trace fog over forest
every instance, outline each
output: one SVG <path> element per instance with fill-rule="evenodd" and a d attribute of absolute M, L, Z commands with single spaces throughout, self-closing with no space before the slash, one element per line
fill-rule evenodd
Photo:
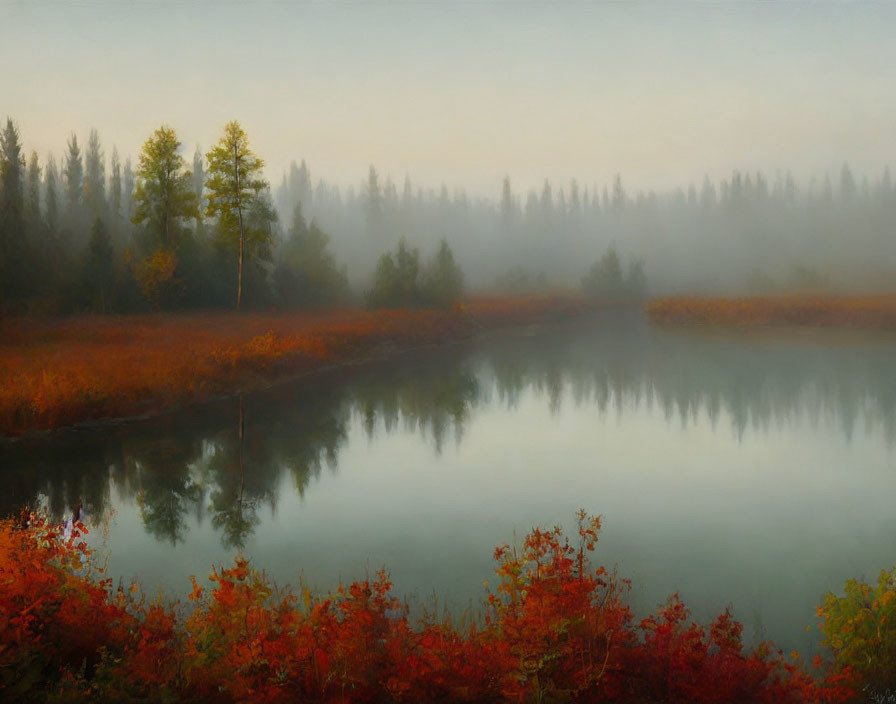
<path fill-rule="evenodd" d="M 880 174 L 855 174 L 845 162 L 839 174 L 819 174 L 806 184 L 798 184 L 788 172 L 771 174 L 735 171 L 719 182 L 688 183 L 668 192 L 629 190 L 622 174 L 606 185 L 545 181 L 540 190 L 517 191 L 509 174 L 496 188 L 495 198 L 474 197 L 463 190 L 414 183 L 410 174 L 396 180 L 371 165 L 366 177 L 346 189 L 330 183 L 301 160 L 258 193 L 260 231 L 247 280 L 250 304 L 310 306 L 328 301 L 313 290 L 286 302 L 278 292 L 278 269 L 289 256 L 291 232 L 311 226 L 319 237 L 311 266 L 327 266 L 349 280 L 345 301 L 360 297 L 371 286 L 378 259 L 403 241 L 425 261 L 446 241 L 461 269 L 468 289 L 517 293 L 579 288 L 590 266 L 614 248 L 624 269 L 641 261 L 651 296 L 672 293 L 764 294 L 823 291 L 857 293 L 889 290 L 896 270 L 896 191 L 888 168 Z M 77 310 L 92 306 L 77 290 L 98 244 L 90 238 L 98 221 L 108 232 L 108 261 L 92 265 L 110 268 L 120 290 L 135 258 L 149 257 L 154 250 L 151 218 L 135 224 L 136 159 L 103 144 L 96 129 L 80 141 L 72 133 L 65 156 L 29 154 L 14 120 L 3 131 L 3 224 L 8 300 L 52 298 L 55 283 L 58 309 Z M 179 274 L 203 280 L 165 307 L 188 305 L 228 305 L 232 298 L 233 243 L 219 237 L 220 218 L 208 217 L 207 158 L 198 148 L 183 170 L 199 206 L 193 218 L 183 218 L 181 237 L 173 247 Z M 132 290 L 130 304 L 110 292 L 110 308 L 141 309 L 138 295 Z"/>
<path fill-rule="evenodd" d="M 846 163 L 838 175 L 823 174 L 799 186 L 788 173 L 748 173 L 737 170 L 720 182 L 687 183 L 669 192 L 628 191 L 622 174 L 609 184 L 552 183 L 546 180 L 540 191 L 515 192 L 512 177 L 506 177 L 495 198 L 474 198 L 459 190 L 416 186 L 408 175 L 398 182 L 371 167 L 367 180 L 345 191 L 313 176 L 305 163 L 294 164 L 273 191 L 280 216 L 299 204 L 331 234 L 336 257 L 348 264 L 352 280 L 363 285 L 377 256 L 403 237 L 426 253 L 435 249 L 440 238 L 446 237 L 473 287 L 553 285 L 576 288 L 587 267 L 611 246 L 617 249 L 622 260 L 643 259 L 652 294 L 708 292 L 734 294 L 827 289 L 854 292 L 887 289 L 896 273 L 896 191 L 888 168 L 878 175 L 855 175 Z"/>
<path fill-rule="evenodd" d="M 0 271 L 4 309 L 23 312 L 134 311 L 161 308 L 231 307 L 237 296 L 237 250 L 231 214 L 210 208 L 209 157 L 228 121 L 239 120 L 253 154 L 264 161 L 252 198 L 243 286 L 246 306 L 308 307 L 348 303 L 424 305 L 456 298 L 462 274 L 464 291 L 526 292 L 583 289 L 598 297 L 615 292 L 630 298 L 671 294 L 857 293 L 891 291 L 896 267 L 896 190 L 890 173 L 896 100 L 890 67 L 896 64 L 893 5 L 716 3 L 504 5 L 500 4 L 296 6 L 262 2 L 249 6 L 171 5 L 160 9 L 100 2 L 78 7 L 35 3 L 0 5 L 0 58 L 31 57 L 20 69 L 1 76 Z M 192 193 L 172 220 L 142 198 L 154 190 L 140 179 L 140 152 L 163 124 L 177 143 L 179 188 Z"/>

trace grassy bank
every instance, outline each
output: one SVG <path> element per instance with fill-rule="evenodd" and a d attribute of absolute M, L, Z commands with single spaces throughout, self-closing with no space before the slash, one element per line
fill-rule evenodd
<path fill-rule="evenodd" d="M 645 308 L 652 322 L 668 324 L 704 324 L 742 326 L 772 325 L 896 329 L 896 295 L 875 296 L 802 296 L 742 298 L 674 297 L 653 300 Z"/>
<path fill-rule="evenodd" d="M 448 310 L 403 310 L 381 311 L 345 310 L 302 313 L 200 313 L 113 317 L 85 316 L 60 319 L 11 318 L 0 323 L 0 433 L 9 435 L 70 425 L 96 419 L 132 416 L 162 411 L 228 393 L 258 387 L 292 375 L 407 348 L 461 338 L 485 329 L 538 322 L 584 312 L 590 304 L 576 298 L 479 299 Z"/>

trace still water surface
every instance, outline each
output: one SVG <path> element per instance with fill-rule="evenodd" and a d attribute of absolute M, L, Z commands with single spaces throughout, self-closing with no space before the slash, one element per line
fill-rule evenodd
<path fill-rule="evenodd" d="M 594 558 L 632 580 L 631 602 L 639 616 L 651 611 L 677 589 L 697 619 L 706 620 L 730 604 L 749 638 L 772 638 L 780 647 L 810 652 L 818 642 L 813 609 L 823 594 L 853 575 L 871 578 L 896 562 L 896 334 L 812 330 L 717 331 L 656 329 L 639 317 L 609 312 L 573 324 L 499 332 L 460 344 L 400 355 L 391 361 L 352 367 L 150 421 L 67 431 L 0 444 L 4 512 L 37 498 L 61 518 L 83 503 L 94 545 L 109 555 L 109 575 L 127 580 L 136 577 L 149 592 L 188 593 L 190 574 L 206 575 L 213 564 L 228 564 L 239 548 L 281 585 L 303 581 L 322 591 L 387 566 L 398 593 L 427 604 L 434 594 L 456 612 L 481 603 L 495 545 L 521 538 L 534 524 L 573 526 L 576 508 L 604 515 L 604 529 Z"/>

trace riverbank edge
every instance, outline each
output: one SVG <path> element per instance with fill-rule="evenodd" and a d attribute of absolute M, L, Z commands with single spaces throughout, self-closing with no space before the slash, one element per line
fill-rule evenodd
<path fill-rule="evenodd" d="M 601 306 L 587 299 L 564 294 L 546 297 L 476 299 L 443 311 L 430 309 L 383 311 L 343 310 L 334 324 L 323 310 L 314 314 L 322 323 L 309 329 L 304 314 L 295 313 L 296 331 L 289 333 L 289 314 L 214 314 L 208 317 L 223 328 L 232 320 L 254 323 L 256 332 L 272 322 L 269 330 L 237 340 L 223 339 L 200 355 L 181 349 L 177 360 L 169 349 L 142 349 L 155 365 L 172 372 L 171 378 L 146 376 L 146 370 L 136 367 L 108 383 L 98 364 L 91 374 L 78 376 L 82 384 L 63 389 L 63 381 L 71 378 L 71 370 L 64 367 L 79 362 L 84 342 L 77 339 L 54 339 L 55 357 L 61 360 L 61 369 L 38 368 L 9 375 L 13 383 L 0 393 L 0 437 L 11 438 L 37 435 L 63 429 L 122 424 L 180 411 L 186 408 L 344 368 L 380 361 L 417 349 L 453 343 L 494 331 L 565 321 L 597 311 Z M 142 325 L 141 317 L 114 318 L 90 318 L 89 325 L 103 327 L 105 331 Z M 195 314 L 144 317 L 155 327 L 184 326 Z M 126 366 L 130 362 L 111 344 L 101 349 L 114 361 Z M 24 336 L 6 346 L 25 348 L 42 343 Z M 60 328 L 72 325 L 70 321 L 59 321 Z M 43 333 L 54 324 L 42 323 Z"/>
<path fill-rule="evenodd" d="M 690 326 L 768 327 L 779 326 L 896 330 L 896 294 L 868 296 L 834 296 L 810 295 L 737 297 L 681 296 L 657 298 L 648 302 L 644 309 L 650 321 L 655 324 Z"/>

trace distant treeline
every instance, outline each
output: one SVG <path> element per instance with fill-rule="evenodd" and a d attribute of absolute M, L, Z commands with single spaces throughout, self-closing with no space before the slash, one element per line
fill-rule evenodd
<path fill-rule="evenodd" d="M 515 293 L 571 285 L 601 297 L 627 298 L 643 296 L 649 278 L 651 293 L 769 293 L 828 290 L 861 291 L 891 289 L 896 267 L 896 192 L 888 170 L 875 180 L 856 178 L 846 164 L 833 180 L 826 175 L 800 188 L 789 174 L 732 173 L 731 178 L 661 193 L 626 190 L 620 175 L 608 186 L 545 183 L 539 192 L 516 193 L 508 176 L 497 199 L 474 198 L 462 190 L 422 189 L 405 176 L 401 186 L 372 167 L 359 187 L 342 188 L 314 178 L 305 162 L 294 163 L 273 190 L 262 176 L 264 163 L 248 148 L 248 138 L 235 122 L 226 127 L 219 143 L 207 153 L 197 148 L 190 164 L 182 157 L 176 133 L 165 126 L 148 138 L 135 163 L 113 147 L 108 157 L 94 129 L 83 146 L 72 133 L 62 159 L 25 152 L 17 125 L 8 118 L 0 135 L 0 310 L 66 312 L 78 311 L 121 312 L 163 308 L 253 306 L 324 306 L 352 299 L 391 305 L 429 305 L 455 296 L 458 272 L 466 285 Z M 403 301 L 395 298 L 402 285 L 399 261 L 403 252 L 412 260 L 420 251 L 429 258 Z M 446 288 L 437 294 L 431 289 L 437 278 Z"/>
<path fill-rule="evenodd" d="M 824 175 L 800 187 L 788 172 L 767 174 L 736 171 L 720 183 L 708 180 L 664 193 L 628 190 L 618 174 L 611 185 L 600 188 L 571 181 L 560 185 L 546 180 L 539 191 L 517 192 L 507 176 L 496 199 L 476 198 L 461 190 L 421 188 L 406 175 L 398 184 L 371 165 L 366 179 L 357 187 L 340 188 L 321 179 L 315 181 L 306 163 L 293 164 L 273 192 L 277 210 L 287 213 L 297 202 L 332 234 L 333 251 L 347 264 L 351 279 L 365 284 L 369 265 L 385 247 L 394 247 L 400 238 L 431 252 L 445 238 L 472 286 L 527 292 L 554 286 L 578 287 L 586 275 L 585 289 L 595 289 L 594 274 L 607 276 L 596 288 L 606 290 L 616 280 L 624 296 L 649 284 L 649 294 L 698 293 L 754 294 L 831 291 L 892 291 L 896 267 L 896 192 L 888 168 L 877 179 L 857 178 L 846 163 L 834 178 Z M 615 249 L 619 276 L 612 258 L 599 262 Z"/>

